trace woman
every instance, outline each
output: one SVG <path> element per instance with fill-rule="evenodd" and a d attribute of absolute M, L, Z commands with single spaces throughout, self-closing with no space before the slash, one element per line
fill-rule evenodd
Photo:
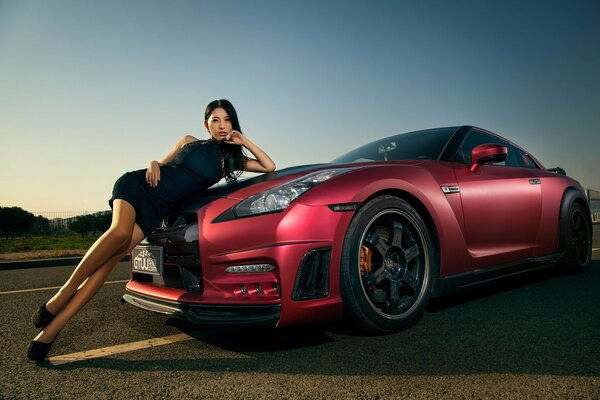
<path fill-rule="evenodd" d="M 227 181 L 235 180 L 242 171 L 269 172 L 275 170 L 275 164 L 268 155 L 242 134 L 236 111 L 228 100 L 215 100 L 206 107 L 204 124 L 211 138 L 203 142 L 191 136 L 184 136 L 160 162 L 152 161 L 146 169 L 126 173 L 116 181 L 109 203 L 113 211 L 111 226 L 90 248 L 68 280 L 51 299 L 33 314 L 32 321 L 37 328 L 42 328 L 30 345 L 28 351 L 28 359 L 40 362 L 45 359 L 56 337 L 66 324 L 90 299 L 101 287 L 116 264 L 159 225 L 162 218 L 175 204 L 186 196 L 204 190 L 225 177 Z M 243 153 L 243 148 L 247 149 L 256 159 L 250 158 Z"/>

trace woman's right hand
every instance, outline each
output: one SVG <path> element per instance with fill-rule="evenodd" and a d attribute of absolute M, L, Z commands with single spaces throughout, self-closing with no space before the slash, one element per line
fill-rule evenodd
<path fill-rule="evenodd" d="M 146 172 L 146 181 L 148 185 L 154 188 L 157 186 L 160 180 L 160 163 L 157 161 L 151 161 Z"/>

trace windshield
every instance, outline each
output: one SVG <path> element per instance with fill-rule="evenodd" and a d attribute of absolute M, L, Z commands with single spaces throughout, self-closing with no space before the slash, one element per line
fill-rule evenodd
<path fill-rule="evenodd" d="M 332 163 L 351 163 L 372 161 L 405 160 L 427 159 L 434 160 L 439 158 L 446 144 L 456 130 L 456 127 L 446 127 L 412 132 L 397 135 L 375 141 L 351 151 L 333 160 Z"/>

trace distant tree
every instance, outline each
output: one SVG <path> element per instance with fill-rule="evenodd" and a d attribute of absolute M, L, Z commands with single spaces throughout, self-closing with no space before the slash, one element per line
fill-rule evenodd
<path fill-rule="evenodd" d="M 103 211 L 92 214 L 93 219 L 92 220 L 92 234 L 95 236 L 100 233 L 105 232 L 110 227 L 112 218 L 112 211 Z"/>
<path fill-rule="evenodd" d="M 5 240 L 15 237 L 15 234 L 28 232 L 33 228 L 35 221 L 35 216 L 31 213 L 19 207 L 0 207 L 0 232 L 5 236 Z"/>
<path fill-rule="evenodd" d="M 93 216 L 88 214 L 89 215 L 80 215 L 75 217 L 71 220 L 69 224 L 69 228 L 75 232 L 80 234 L 83 237 L 87 237 L 88 233 L 93 231 L 92 227 L 93 225 Z"/>
<path fill-rule="evenodd" d="M 112 215 L 112 211 L 104 211 L 100 212 L 97 212 L 93 214 L 82 215 L 74 217 L 69 223 L 69 228 L 73 231 L 80 234 L 85 238 L 90 233 L 94 236 L 105 231 L 110 227 Z"/>
<path fill-rule="evenodd" d="M 33 234 L 49 235 L 53 230 L 50 223 L 50 220 L 42 216 L 35 216 L 33 227 L 32 226 L 31 233 Z"/>

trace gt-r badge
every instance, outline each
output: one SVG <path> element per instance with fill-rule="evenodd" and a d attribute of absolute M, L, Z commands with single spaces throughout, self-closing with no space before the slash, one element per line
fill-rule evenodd
<path fill-rule="evenodd" d="M 459 193 L 460 191 L 460 189 L 458 185 L 452 185 L 450 186 L 441 186 L 441 188 L 442 192 L 446 194 Z"/>

